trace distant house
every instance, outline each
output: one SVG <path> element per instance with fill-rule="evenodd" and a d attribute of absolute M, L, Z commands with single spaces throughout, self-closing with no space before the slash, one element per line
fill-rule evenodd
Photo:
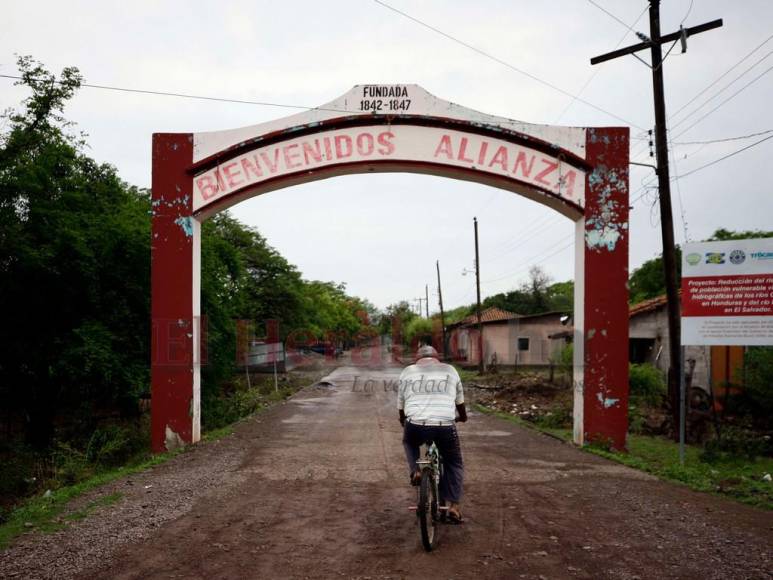
<path fill-rule="evenodd" d="M 666 296 L 662 295 L 639 303 L 631 307 L 629 313 L 629 360 L 633 363 L 651 363 L 666 375 L 670 364 L 668 321 Z M 692 375 L 692 385 L 707 390 L 711 381 L 715 393 L 722 393 L 726 386 L 741 382 L 744 346 L 685 346 L 686 372 Z"/>
<path fill-rule="evenodd" d="M 556 339 L 550 338 L 567 328 L 562 322 L 566 322 L 568 317 L 564 312 L 550 312 L 532 315 L 521 315 L 493 307 L 482 310 L 481 317 L 483 332 L 483 353 L 486 364 L 490 364 L 495 356 L 498 365 L 512 366 L 523 365 L 549 365 L 553 356 L 567 343 L 563 338 Z M 448 326 L 449 350 L 453 358 L 462 365 L 477 365 L 480 359 L 477 316 L 473 314 L 458 322 Z"/>
<path fill-rule="evenodd" d="M 486 364 L 490 364 L 495 354 L 498 366 L 547 366 L 564 347 L 572 342 L 574 332 L 570 316 L 562 312 L 550 312 L 533 315 L 520 315 L 497 308 L 489 308 L 482 311 L 483 349 Z M 634 363 L 650 363 L 666 376 L 670 362 L 668 339 L 667 299 L 664 295 L 633 305 L 629 311 L 629 362 Z M 692 377 L 692 385 L 708 390 L 711 381 L 715 394 L 721 394 L 727 385 L 734 386 L 741 382 L 744 348 L 739 346 L 687 346 L 685 350 L 686 370 Z M 449 353 L 458 364 L 473 366 L 479 363 L 477 316 L 473 314 L 447 327 L 449 339 Z"/>

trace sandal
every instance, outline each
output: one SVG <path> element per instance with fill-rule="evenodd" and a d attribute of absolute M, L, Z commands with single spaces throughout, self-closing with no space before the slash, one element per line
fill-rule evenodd
<path fill-rule="evenodd" d="M 459 511 L 450 509 L 447 509 L 446 515 L 448 523 L 455 525 L 459 525 L 464 523 L 464 519 Z"/>

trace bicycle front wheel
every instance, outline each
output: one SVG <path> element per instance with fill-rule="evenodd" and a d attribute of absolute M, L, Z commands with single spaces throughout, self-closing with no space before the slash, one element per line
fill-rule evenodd
<path fill-rule="evenodd" d="M 435 486 L 433 484 L 432 475 L 430 469 L 425 469 L 422 474 L 419 492 L 419 504 L 417 510 L 417 514 L 421 535 L 422 544 L 425 550 L 429 552 L 434 548 L 437 540 L 437 523 L 438 503 Z"/>

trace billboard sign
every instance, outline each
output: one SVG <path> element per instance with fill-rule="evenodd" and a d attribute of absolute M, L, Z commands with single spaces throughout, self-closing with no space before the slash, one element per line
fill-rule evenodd
<path fill-rule="evenodd" d="M 773 345 L 773 238 L 691 243 L 684 245 L 682 256 L 682 343 L 688 345 Z"/>

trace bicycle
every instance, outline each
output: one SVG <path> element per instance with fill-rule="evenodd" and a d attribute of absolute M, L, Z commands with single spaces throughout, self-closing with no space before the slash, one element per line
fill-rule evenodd
<path fill-rule="evenodd" d="M 443 474 L 442 458 L 434 441 L 430 441 L 421 448 L 425 450 L 424 457 L 416 462 L 421 472 L 421 477 L 417 492 L 417 505 L 415 509 L 419 525 L 422 544 L 427 553 L 432 551 L 437 544 L 439 525 L 445 518 L 445 514 L 448 508 L 440 505 L 439 490 L 440 479 Z"/>

